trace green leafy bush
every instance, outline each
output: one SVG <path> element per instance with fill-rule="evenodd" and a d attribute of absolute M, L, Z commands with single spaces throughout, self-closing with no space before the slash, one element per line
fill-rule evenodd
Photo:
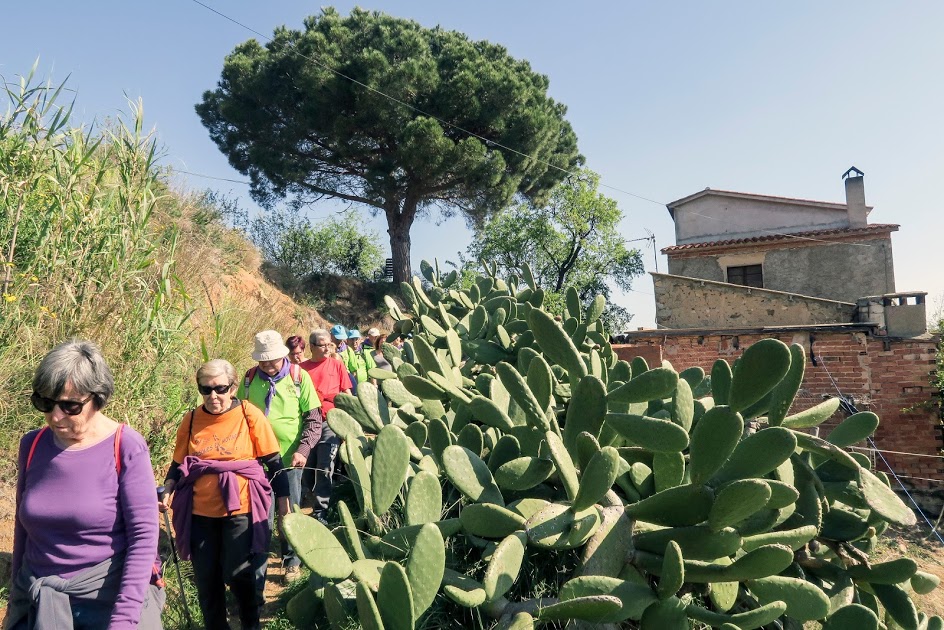
<path fill-rule="evenodd" d="M 341 218 L 332 217 L 316 224 L 292 210 L 283 209 L 264 212 L 253 219 L 249 227 L 249 237 L 258 246 L 266 260 L 290 272 L 298 278 L 317 273 L 329 273 L 352 276 L 362 279 L 371 279 L 375 271 L 383 267 L 383 254 L 377 233 L 363 231 L 355 214 L 347 213 Z"/>

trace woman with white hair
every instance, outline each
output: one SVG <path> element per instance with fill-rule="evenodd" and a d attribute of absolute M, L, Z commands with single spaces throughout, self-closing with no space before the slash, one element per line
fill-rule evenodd
<path fill-rule="evenodd" d="M 5 628 L 44 629 L 62 628 L 91 629 L 159 628 L 163 594 L 153 567 L 157 556 L 158 522 L 154 479 L 148 447 L 142 435 L 102 413 L 114 391 L 114 378 L 98 347 L 89 341 L 71 340 L 58 345 L 41 360 L 33 379 L 32 405 L 44 415 L 46 426 L 26 434 L 20 441 L 11 585 Z"/>
<path fill-rule="evenodd" d="M 192 560 L 199 602 L 207 629 L 229 629 L 226 619 L 225 588 L 227 584 L 236 599 L 242 629 L 260 628 L 259 596 L 262 590 L 256 576 L 263 575 L 271 533 L 269 523 L 270 491 L 274 490 L 280 516 L 289 511 L 287 477 L 277 474 L 282 468 L 279 443 L 267 418 L 255 405 L 236 399 L 236 372 L 228 361 L 216 359 L 203 364 L 196 372 L 197 387 L 204 403 L 185 414 L 178 429 L 172 463 L 165 480 L 165 493 L 161 498 L 161 511 L 168 509 L 170 493 L 177 549 L 182 558 Z"/>

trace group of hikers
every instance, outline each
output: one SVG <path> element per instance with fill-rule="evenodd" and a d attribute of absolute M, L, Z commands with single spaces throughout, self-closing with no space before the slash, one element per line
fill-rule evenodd
<path fill-rule="evenodd" d="M 34 375 L 31 402 L 44 416 L 46 425 L 23 436 L 19 449 L 12 576 L 4 630 L 160 628 L 164 595 L 158 546 L 159 512 L 172 511 L 176 551 L 190 562 L 206 629 L 228 628 L 225 593 L 228 585 L 236 601 L 242 629 L 259 628 L 273 526 L 295 506 L 310 498 L 313 518 L 326 523 L 340 441 L 324 421 L 339 393 L 355 393 L 358 385 L 369 381 L 371 368 L 391 369 L 382 352 L 384 336 L 374 327 L 365 336 L 337 325 L 312 331 L 307 340 L 269 330 L 256 333 L 251 358 L 257 363 L 242 376 L 223 358 L 201 364 L 194 375 L 202 403 L 185 413 L 176 432 L 172 459 L 163 484 L 157 491 L 147 442 L 137 431 L 110 418 L 102 412 L 114 392 L 114 378 L 97 344 L 75 339 L 58 345 L 42 359 Z M 283 534 L 279 537 L 281 562 L 287 580 L 299 575 L 301 561 Z"/>

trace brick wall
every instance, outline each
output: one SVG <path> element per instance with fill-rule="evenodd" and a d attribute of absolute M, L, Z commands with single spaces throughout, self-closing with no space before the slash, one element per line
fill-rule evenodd
<path fill-rule="evenodd" d="M 936 393 L 930 385 L 937 349 L 937 338 L 899 339 L 875 337 L 863 332 L 826 332 L 814 330 L 774 335 L 722 335 L 716 334 L 671 336 L 639 334 L 627 344 L 613 345 L 620 358 L 644 357 L 650 365 L 658 365 L 662 359 L 667 360 L 678 370 L 697 365 L 709 372 L 716 358 L 725 358 L 730 364 L 750 345 L 760 339 L 773 336 L 788 344 L 799 343 L 806 348 L 808 359 L 804 380 L 794 405 L 798 410 L 820 403 L 826 396 L 836 396 L 838 392 L 829 375 L 844 395 L 851 398 L 859 411 L 871 410 L 880 416 L 881 422 L 874 439 L 878 449 L 939 456 L 943 446 Z M 923 489 L 940 497 L 922 505 L 944 505 L 944 484 L 912 479 L 916 477 L 944 480 L 944 459 L 884 453 L 888 463 L 911 488 Z M 841 410 L 822 426 L 821 436 L 846 416 Z M 881 470 L 886 467 L 879 461 L 875 467 Z"/>

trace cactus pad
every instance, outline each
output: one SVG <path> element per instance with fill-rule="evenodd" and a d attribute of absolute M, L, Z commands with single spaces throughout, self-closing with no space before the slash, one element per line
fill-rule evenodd
<path fill-rule="evenodd" d="M 442 489 L 438 476 L 426 470 L 421 470 L 412 479 L 410 483 L 404 511 L 407 525 L 420 525 L 440 520 L 442 511 Z"/>
<path fill-rule="evenodd" d="M 483 584 L 486 594 L 486 601 L 493 601 L 497 598 L 503 596 L 512 586 L 517 579 L 524 556 L 527 540 L 527 536 L 522 532 L 516 532 L 507 536 L 498 546 L 493 553 L 483 578 Z"/>
<path fill-rule="evenodd" d="M 524 529 L 526 520 L 523 516 L 509 509 L 490 503 L 475 503 L 467 506 L 461 511 L 459 519 L 464 531 L 473 535 L 485 538 L 503 538 L 515 531 Z"/>
<path fill-rule="evenodd" d="M 351 561 L 346 551 L 329 529 L 315 519 L 300 513 L 292 512 L 283 517 L 282 526 L 284 533 L 300 558 L 310 570 L 324 578 L 342 580 L 348 577 L 353 569 Z"/>
<path fill-rule="evenodd" d="M 380 515 L 385 513 L 390 507 L 397 496 L 406 478 L 410 457 L 409 440 L 401 429 L 393 425 L 387 425 L 379 433 L 376 439 L 371 470 L 372 506 L 374 513 Z"/>
<path fill-rule="evenodd" d="M 549 460 L 526 456 L 516 458 L 501 465 L 495 472 L 495 479 L 499 487 L 506 490 L 519 491 L 527 490 L 547 480 L 555 470 L 554 464 Z"/>
<path fill-rule="evenodd" d="M 422 614 L 432 603 L 440 587 L 444 573 L 446 556 L 445 552 L 444 539 L 440 530 L 435 524 L 427 523 L 421 527 L 406 563 L 406 573 L 412 593 L 414 612 L 417 616 Z"/>
<path fill-rule="evenodd" d="M 387 562 L 382 571 L 378 590 L 377 605 L 386 630 L 413 630 L 416 615 L 413 600 L 413 595 L 406 572 L 400 565 L 394 562 Z"/>
<path fill-rule="evenodd" d="M 384 630 L 384 626 L 380 614 L 379 610 L 370 589 L 364 583 L 358 582 L 356 589 L 356 599 L 358 615 L 359 619 L 364 630 Z"/>
<path fill-rule="evenodd" d="M 537 619 L 541 621 L 548 621 L 576 619 L 590 622 L 599 623 L 618 615 L 623 603 L 616 597 L 608 595 L 596 595 L 573 598 L 539 609 Z"/>
<path fill-rule="evenodd" d="M 442 461 L 444 470 L 451 483 L 471 501 L 493 503 L 504 507 L 504 499 L 487 465 L 476 455 L 467 449 L 457 445 L 447 447 L 443 452 Z"/>
<path fill-rule="evenodd" d="M 728 404 L 735 411 L 740 412 L 762 399 L 786 376 L 792 360 L 790 350 L 786 345 L 776 339 L 764 339 L 753 344 L 746 349 L 738 361 L 733 371 Z"/>

